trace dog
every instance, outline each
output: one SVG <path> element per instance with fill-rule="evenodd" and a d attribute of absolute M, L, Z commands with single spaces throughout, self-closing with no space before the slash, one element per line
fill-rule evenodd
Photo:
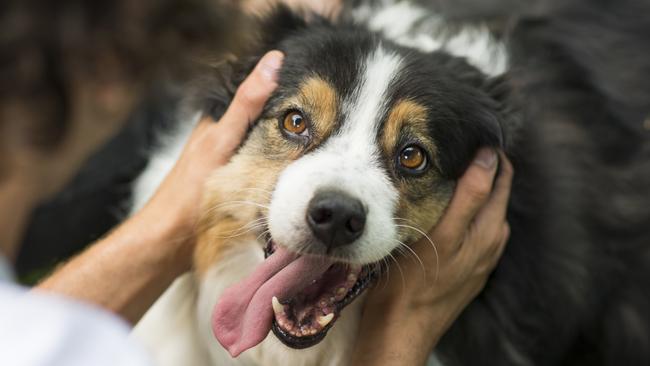
<path fill-rule="evenodd" d="M 365 291 L 386 269 L 385 260 L 420 238 L 439 220 L 451 198 L 455 184 L 481 146 L 505 150 L 516 170 L 508 216 L 512 233 L 504 255 L 482 293 L 465 310 L 435 350 L 432 359 L 445 365 L 642 365 L 650 363 L 650 229 L 650 131 L 647 74 L 650 22 L 633 15 L 645 6 L 635 1 L 589 5 L 575 1 L 548 14 L 480 22 L 447 17 L 428 6 L 402 1 L 359 1 L 346 5 L 339 21 L 302 16 L 280 7 L 265 20 L 256 50 L 207 76 L 192 98 L 192 116 L 164 135 L 163 143 L 133 187 L 133 210 L 142 206 L 172 167 L 195 122 L 204 114 L 220 119 L 237 86 L 265 50 L 278 49 L 286 54 L 277 88 L 231 163 L 215 171 L 206 186 L 192 273 L 177 279 L 135 328 L 134 335 L 148 347 L 161 365 L 337 365 L 348 363 L 355 341 Z"/>

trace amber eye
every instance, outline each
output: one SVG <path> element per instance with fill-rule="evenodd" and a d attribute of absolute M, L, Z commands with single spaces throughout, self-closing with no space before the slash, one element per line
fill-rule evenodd
<path fill-rule="evenodd" d="M 305 119 L 300 112 L 292 111 L 287 114 L 284 119 L 282 126 L 286 131 L 293 134 L 300 135 L 304 133 L 307 129 L 307 124 Z"/>
<path fill-rule="evenodd" d="M 398 159 L 400 165 L 408 170 L 421 171 L 425 169 L 427 164 L 427 158 L 425 153 L 421 147 L 414 145 L 410 145 L 401 150 Z"/>

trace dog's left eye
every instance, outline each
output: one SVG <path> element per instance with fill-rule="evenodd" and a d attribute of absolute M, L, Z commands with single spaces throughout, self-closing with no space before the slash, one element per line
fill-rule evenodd
<path fill-rule="evenodd" d="M 300 112 L 296 111 L 291 111 L 286 115 L 282 124 L 282 128 L 286 131 L 292 134 L 299 135 L 304 135 L 307 131 L 307 124 L 306 120 Z"/>
<path fill-rule="evenodd" d="M 410 145 L 403 148 L 399 154 L 398 158 L 398 162 L 400 166 L 408 171 L 415 172 L 423 172 L 427 165 L 427 158 L 426 154 L 423 149 L 419 146 L 415 145 Z"/>

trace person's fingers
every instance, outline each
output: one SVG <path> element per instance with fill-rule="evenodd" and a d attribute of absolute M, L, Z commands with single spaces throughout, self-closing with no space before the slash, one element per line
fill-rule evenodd
<path fill-rule="evenodd" d="M 497 168 L 497 155 L 493 148 L 481 148 L 473 161 L 459 180 L 449 206 L 439 223 L 434 230 L 439 237 L 443 237 L 445 241 L 460 242 L 460 237 L 465 234 L 470 223 L 474 218 L 479 209 L 483 206 L 490 196 L 492 185 Z"/>
<path fill-rule="evenodd" d="M 510 227 L 508 223 L 509 222 L 505 222 L 502 231 L 500 241 L 500 245 L 501 249 L 505 247 L 505 245 L 509 239 L 510 237 Z"/>
<path fill-rule="evenodd" d="M 508 240 L 510 236 L 510 227 L 508 223 L 504 222 L 500 229 L 499 237 L 496 241 L 494 245 L 495 247 L 488 259 L 490 263 L 490 271 L 495 268 L 505 249 Z"/>
<path fill-rule="evenodd" d="M 481 233 L 486 237 L 492 237 L 496 236 L 501 228 L 501 224 L 505 221 L 506 214 L 514 171 L 512 165 L 503 152 L 499 152 L 500 158 L 500 170 L 493 189 L 488 201 L 481 207 L 474 220 L 475 230 Z"/>
<path fill-rule="evenodd" d="M 499 259 L 508 240 L 510 235 L 510 227 L 507 221 L 505 221 L 500 225 L 498 225 L 498 231 L 495 236 L 494 241 L 492 245 L 493 249 L 490 258 L 494 264 Z"/>
<path fill-rule="evenodd" d="M 277 73 L 281 66 L 284 56 L 280 51 L 271 51 L 262 57 L 254 69 L 238 88 L 230 105 L 218 123 L 213 123 L 212 117 L 204 116 L 197 127 L 197 131 L 206 130 L 206 133 L 199 133 L 211 142 L 216 154 L 227 154 L 235 150 L 240 144 L 250 125 L 259 115 L 268 99 L 277 86 Z"/>
<path fill-rule="evenodd" d="M 277 86 L 277 73 L 283 62 L 284 56 L 281 51 L 273 50 L 265 54 L 259 61 L 254 69 L 238 88 L 232 102 L 220 121 L 220 125 L 230 125 L 228 124 L 242 125 L 242 121 L 252 122 L 260 113 L 266 101 L 273 91 Z M 205 116 L 200 120 L 199 124 L 208 124 L 215 121 L 209 116 Z"/>
<path fill-rule="evenodd" d="M 245 132 L 248 127 L 258 116 L 261 112 L 265 103 L 277 86 L 277 73 L 282 64 L 284 56 L 280 51 L 270 51 L 262 57 L 252 72 L 238 88 L 233 100 L 219 123 L 225 126 L 230 126 L 237 127 Z"/>

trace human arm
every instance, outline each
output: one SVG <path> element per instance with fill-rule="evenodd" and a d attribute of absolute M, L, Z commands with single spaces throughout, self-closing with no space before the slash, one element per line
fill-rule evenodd
<path fill-rule="evenodd" d="M 352 365 L 423 365 L 434 347 L 462 311 L 481 290 L 504 250 L 510 231 L 505 218 L 513 173 L 512 165 L 501 152 L 501 170 L 493 186 L 493 181 L 497 170 L 496 155 L 490 155 L 491 149 L 482 149 L 474 162 L 459 181 L 450 205 L 437 225 L 429 232 L 429 237 L 436 246 L 437 252 L 433 250 L 432 244 L 424 238 L 412 247 L 427 269 L 423 274 L 424 269 L 411 258 L 403 257 L 399 259 L 404 282 L 399 274 L 389 276 L 387 284 L 371 290 L 365 305 L 360 332 L 353 357 Z"/>
<path fill-rule="evenodd" d="M 36 289 L 49 291 L 96 304 L 120 315 L 131 322 L 136 322 L 177 276 L 190 269 L 194 242 L 194 230 L 198 215 L 204 182 L 213 170 L 227 163 L 245 135 L 250 122 L 254 121 L 268 98 L 276 86 L 276 73 L 282 62 L 282 54 L 277 51 L 272 51 L 263 57 L 249 77 L 241 84 L 231 104 L 219 123 L 214 123 L 207 117 L 202 119 L 193 132 L 179 160 L 151 199 L 142 209 L 107 236 L 67 263 L 39 285 Z"/>

